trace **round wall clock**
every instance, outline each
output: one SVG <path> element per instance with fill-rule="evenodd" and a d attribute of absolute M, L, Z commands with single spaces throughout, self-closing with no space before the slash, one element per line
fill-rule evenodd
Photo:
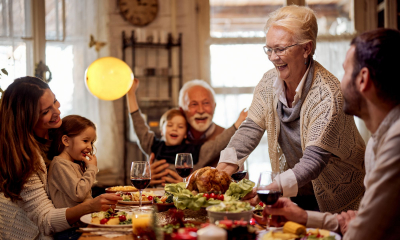
<path fill-rule="evenodd" d="M 119 0 L 118 3 L 120 10 L 121 15 L 123 16 L 125 20 L 136 26 L 145 26 L 152 22 L 156 18 L 158 11 L 158 0 Z"/>

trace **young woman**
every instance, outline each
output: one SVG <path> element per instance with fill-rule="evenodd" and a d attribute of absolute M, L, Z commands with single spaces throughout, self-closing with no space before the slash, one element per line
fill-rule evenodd
<path fill-rule="evenodd" d="M 58 128 L 61 124 L 60 113 L 59 109 L 60 105 L 46 83 L 35 77 L 24 77 L 15 80 L 6 90 L 3 95 L 0 107 L 0 222 L 1 228 L 0 239 L 43 239 L 55 233 L 68 229 L 84 215 L 92 212 L 104 210 L 114 206 L 121 197 L 111 194 L 105 194 L 71 208 L 56 209 L 48 195 L 47 170 L 35 137 L 49 138 L 49 129 Z"/>

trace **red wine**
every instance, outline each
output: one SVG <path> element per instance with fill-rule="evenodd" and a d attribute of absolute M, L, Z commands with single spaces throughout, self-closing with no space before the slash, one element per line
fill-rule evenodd
<path fill-rule="evenodd" d="M 186 167 L 176 167 L 176 170 L 179 175 L 183 178 L 186 178 L 187 177 L 192 173 L 193 169 L 194 168 Z"/>
<path fill-rule="evenodd" d="M 233 176 L 231 176 L 235 181 L 239 181 L 241 180 L 246 176 L 247 172 L 248 171 L 239 171 L 237 172 L 231 175 Z"/>
<path fill-rule="evenodd" d="M 267 205 L 271 205 L 277 202 L 277 201 L 281 195 L 281 193 L 280 191 L 266 190 L 258 190 L 257 193 L 262 202 Z"/>
<path fill-rule="evenodd" d="M 135 179 L 131 178 L 132 185 L 136 188 L 140 190 L 145 189 L 149 184 L 151 180 L 152 179 Z"/>

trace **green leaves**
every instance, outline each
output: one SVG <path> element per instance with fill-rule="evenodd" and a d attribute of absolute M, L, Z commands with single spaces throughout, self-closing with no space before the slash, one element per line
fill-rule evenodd
<path fill-rule="evenodd" d="M 228 190 L 226 191 L 225 196 L 229 196 L 233 198 L 231 199 L 236 199 L 238 200 L 242 198 L 250 192 L 251 192 L 253 188 L 255 185 L 255 183 L 247 179 L 244 179 L 237 183 L 232 182 L 230 185 Z"/>
<path fill-rule="evenodd" d="M 3 67 L 0 71 L 3 73 L 1 74 L 0 72 L 0 80 L 2 75 L 3 74 L 8 76 L 8 73 L 6 69 L 4 68 Z M 2 90 L 0 85 L 0 101 L 1 103 L 1 99 L 4 93 L 3 88 Z"/>
<path fill-rule="evenodd" d="M 3 74 L 8 76 L 8 73 L 6 69 L 4 68 L 2 68 L 1 71 Z"/>
<path fill-rule="evenodd" d="M 174 195 L 173 200 L 174 204 L 178 209 L 183 210 L 187 208 L 193 210 L 200 210 L 201 207 L 206 207 L 210 205 L 218 204 L 222 201 L 218 200 L 209 200 L 208 201 L 206 197 L 203 197 L 203 193 L 200 193 L 196 195 L 193 194 L 190 190 L 186 189 L 186 183 L 180 182 L 182 183 L 172 184 L 166 184 L 165 189 L 165 191 L 169 193 Z"/>

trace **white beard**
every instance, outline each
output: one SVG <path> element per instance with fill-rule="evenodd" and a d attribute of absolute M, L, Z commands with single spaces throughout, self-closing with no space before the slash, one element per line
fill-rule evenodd
<path fill-rule="evenodd" d="M 211 115 L 207 113 L 200 114 L 196 113 L 196 114 L 189 118 L 188 121 L 188 122 L 192 128 L 199 132 L 205 132 L 210 126 L 212 122 L 213 115 Z M 197 123 L 195 119 L 196 118 L 205 118 L 203 117 L 207 117 L 207 119 L 205 123 Z"/>

